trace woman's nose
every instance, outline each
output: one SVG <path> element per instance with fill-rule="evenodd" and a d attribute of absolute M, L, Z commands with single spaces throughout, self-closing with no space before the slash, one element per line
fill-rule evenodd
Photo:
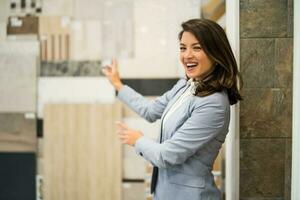
<path fill-rule="evenodd" d="M 191 58 L 193 55 L 192 51 L 188 49 L 185 51 L 184 57 L 187 58 Z"/>

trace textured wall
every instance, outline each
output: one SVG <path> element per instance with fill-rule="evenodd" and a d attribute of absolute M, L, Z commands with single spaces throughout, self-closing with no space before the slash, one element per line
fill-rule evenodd
<path fill-rule="evenodd" d="M 240 64 L 241 71 L 244 79 L 244 88 L 243 92 L 245 100 L 241 102 L 240 137 L 240 199 L 245 200 L 255 199 L 258 200 L 281 199 L 290 200 L 291 154 L 292 116 L 292 76 L 293 36 L 293 0 L 240 0 L 240 53 L 241 57 Z"/>

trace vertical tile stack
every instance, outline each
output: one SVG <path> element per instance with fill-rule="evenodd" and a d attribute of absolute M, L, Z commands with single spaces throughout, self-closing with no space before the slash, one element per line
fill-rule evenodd
<path fill-rule="evenodd" d="M 292 64 L 293 50 L 293 0 L 276 0 L 256 1 L 242 0 L 240 4 L 240 39 L 241 71 L 244 78 L 244 96 L 245 100 L 241 102 L 240 110 L 241 114 L 240 124 L 241 142 L 240 148 L 241 152 L 240 167 L 240 199 L 262 199 L 269 198 L 290 199 L 291 165 L 292 115 L 292 74 L 293 68 Z"/>

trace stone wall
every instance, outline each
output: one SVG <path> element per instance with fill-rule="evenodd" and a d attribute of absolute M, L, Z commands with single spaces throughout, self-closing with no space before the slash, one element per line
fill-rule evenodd
<path fill-rule="evenodd" d="M 293 0 L 240 0 L 240 67 L 244 82 L 244 87 L 243 91 L 244 99 L 241 103 L 240 108 L 240 200 L 270 200 L 286 200 L 290 199 L 291 170 L 292 110 L 292 73 L 293 69 L 292 65 L 293 45 Z"/>

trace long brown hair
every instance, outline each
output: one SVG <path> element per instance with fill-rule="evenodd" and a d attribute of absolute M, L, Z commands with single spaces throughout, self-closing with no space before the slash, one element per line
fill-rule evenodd
<path fill-rule="evenodd" d="M 192 19 L 182 23 L 182 30 L 179 34 L 179 40 L 181 40 L 183 32 L 189 32 L 195 36 L 206 54 L 212 59 L 216 66 L 213 71 L 201 80 L 196 80 L 196 88 L 195 95 L 203 97 L 203 96 L 207 96 L 213 93 L 221 91 L 225 89 L 227 90 L 229 99 L 231 105 L 236 104 L 240 100 L 242 100 L 242 97 L 240 93 L 237 85 L 239 80 L 240 85 L 242 88 L 243 81 L 238 69 L 236 61 L 230 45 L 225 32 L 221 26 L 214 22 L 210 20 L 204 19 Z"/>

